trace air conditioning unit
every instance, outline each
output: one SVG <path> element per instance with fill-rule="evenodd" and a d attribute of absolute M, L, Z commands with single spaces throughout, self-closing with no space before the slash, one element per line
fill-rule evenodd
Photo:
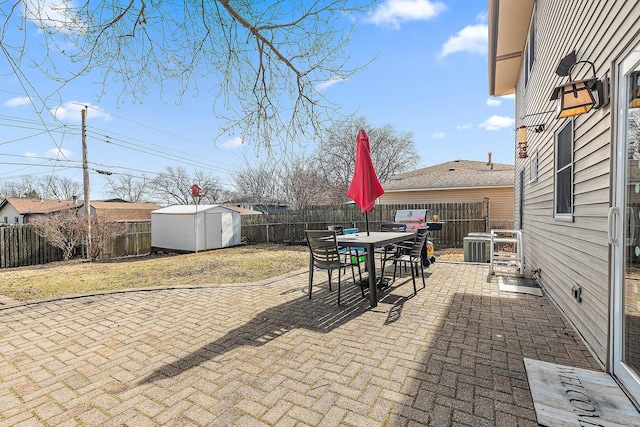
<path fill-rule="evenodd" d="M 490 234 L 478 233 L 474 233 L 463 239 L 464 257 L 464 262 L 473 262 L 488 263 L 490 262 L 491 240 Z"/>

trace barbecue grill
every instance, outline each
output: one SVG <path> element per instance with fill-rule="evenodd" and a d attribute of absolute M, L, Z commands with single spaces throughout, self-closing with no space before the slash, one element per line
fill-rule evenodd
<path fill-rule="evenodd" d="M 428 222 L 426 218 L 429 218 L 429 209 L 416 209 L 414 210 L 397 210 L 395 215 L 394 222 L 397 223 L 406 224 L 407 228 L 407 231 L 414 232 L 419 228 L 426 227 L 431 231 L 442 229 L 442 223 L 436 222 Z M 428 238 L 422 250 L 422 260 L 424 266 L 428 266 L 435 261 L 434 250 L 433 243 Z"/>

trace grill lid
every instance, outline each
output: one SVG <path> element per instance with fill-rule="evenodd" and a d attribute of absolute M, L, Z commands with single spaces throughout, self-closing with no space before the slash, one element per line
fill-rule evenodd
<path fill-rule="evenodd" d="M 421 227 L 423 227 L 426 225 L 427 217 L 428 210 L 424 209 L 417 209 L 415 210 L 400 210 L 396 211 L 394 222 L 407 224 L 407 231 L 414 231 Z"/>

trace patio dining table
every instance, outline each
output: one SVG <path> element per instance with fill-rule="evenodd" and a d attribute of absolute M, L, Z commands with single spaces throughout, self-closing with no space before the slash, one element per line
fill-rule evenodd
<path fill-rule="evenodd" d="M 370 303 L 371 307 L 376 307 L 378 302 L 374 251 L 375 247 L 382 247 L 393 243 L 397 243 L 413 239 L 415 232 L 368 232 L 357 232 L 359 233 L 339 235 L 336 238 L 338 245 L 344 247 L 361 247 L 366 248 L 367 252 L 366 261 L 367 270 L 369 275 L 368 277 L 370 296 Z"/>

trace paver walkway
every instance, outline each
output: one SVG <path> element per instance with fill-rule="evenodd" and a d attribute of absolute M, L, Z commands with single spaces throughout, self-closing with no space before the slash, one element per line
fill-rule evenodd
<path fill-rule="evenodd" d="M 499 292 L 497 281 L 487 282 L 488 265 L 438 262 L 428 269 L 427 287 L 413 297 L 410 281 L 387 291 L 381 303 L 373 310 L 354 285 L 343 288 L 343 306 L 336 307 L 336 292 L 328 293 L 324 274 L 317 274 L 313 300 L 306 297 L 307 271 L 256 284 L 137 291 L 89 296 L 0 309 L 0 426 L 154 426 L 158 425 L 251 426 L 271 425 L 286 426 L 537 426 L 523 361 L 523 357 L 598 370 L 599 366 L 547 297 Z"/>

